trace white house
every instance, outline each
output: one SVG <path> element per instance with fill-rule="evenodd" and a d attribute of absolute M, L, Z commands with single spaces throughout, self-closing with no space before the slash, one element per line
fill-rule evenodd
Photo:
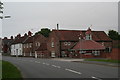
<path fill-rule="evenodd" d="M 23 54 L 23 43 L 27 38 L 27 36 L 25 35 L 21 37 L 20 34 L 18 35 L 17 36 L 11 46 L 11 56 L 22 56 Z"/>

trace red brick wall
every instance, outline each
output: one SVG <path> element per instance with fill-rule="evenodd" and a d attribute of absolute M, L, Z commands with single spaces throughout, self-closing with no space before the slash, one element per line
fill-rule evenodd
<path fill-rule="evenodd" d="M 34 35 L 32 46 L 31 44 L 31 49 L 30 46 L 27 47 L 29 48 L 25 47 L 25 49 L 23 45 L 23 53 L 25 53 L 25 56 L 30 56 L 30 51 L 33 57 L 35 54 L 34 55 L 36 48 L 37 50 L 40 46 L 37 45 L 36 47 L 36 43 L 40 42 L 38 43 L 41 43 L 39 44 L 46 43 L 47 38 L 40 34 L 35 36 Z M 27 43 L 24 45 L 28 44 L 29 45 L 29 43 Z"/>
<path fill-rule="evenodd" d="M 25 53 L 25 56 L 30 56 L 30 52 L 32 55 L 33 51 L 33 44 L 31 43 L 32 44 L 30 48 L 30 43 L 25 44 L 23 44 L 23 57 Z M 27 44 L 28 44 L 28 48 L 27 45 Z M 25 47 L 24 48 L 24 46 L 25 46 Z"/>
<path fill-rule="evenodd" d="M 36 42 L 37 44 L 39 41 L 40 45 L 42 43 L 46 43 L 47 38 L 40 34 L 38 35 L 36 35 L 33 40 L 33 51 L 35 54 L 35 50 L 39 48 L 41 46 L 36 46 Z"/>
<path fill-rule="evenodd" d="M 101 44 L 104 43 L 104 46 L 107 47 L 111 47 L 112 49 L 113 43 L 111 42 L 97 42 Z"/>
<path fill-rule="evenodd" d="M 99 57 L 106 58 L 116 60 L 120 60 L 120 48 L 113 48 L 111 53 L 104 53 L 106 52 L 100 54 L 102 55 Z"/>
<path fill-rule="evenodd" d="M 109 54 L 111 55 L 107 55 L 107 58 L 110 58 L 114 60 L 120 60 L 120 48 L 113 48 L 111 53 Z"/>
<path fill-rule="evenodd" d="M 50 50 L 50 55 L 52 51 L 56 51 L 55 52 L 56 57 L 58 57 L 60 53 L 60 45 L 59 40 L 55 33 L 53 32 L 51 32 L 49 36 L 49 38 L 47 42 L 47 48 L 49 52 Z M 54 47 L 51 46 L 51 43 L 54 42 Z"/>
<path fill-rule="evenodd" d="M 48 51 L 36 51 L 38 59 L 39 58 L 50 58 L 50 52 Z"/>

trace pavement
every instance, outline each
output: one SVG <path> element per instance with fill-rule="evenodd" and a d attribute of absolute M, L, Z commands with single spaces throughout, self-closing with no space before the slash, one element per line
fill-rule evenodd
<path fill-rule="evenodd" d="M 82 63 L 91 64 L 101 65 L 105 66 L 116 67 L 120 67 L 120 64 L 116 63 L 106 62 L 94 61 L 85 61 L 85 59 L 76 59 L 72 58 L 74 59 L 70 58 L 53 58 L 53 60 L 61 61 L 74 62 Z"/>
<path fill-rule="evenodd" d="M 2 59 L 6 61 L 8 61 L 15 65 L 21 72 L 23 76 L 23 78 L 78 78 L 78 79 L 85 78 L 90 78 L 94 80 L 105 80 L 102 78 L 112 78 L 114 80 L 119 80 L 117 79 L 118 77 L 118 67 L 114 67 L 98 65 L 94 64 L 87 64 L 87 63 L 85 64 L 77 62 L 73 62 L 77 60 L 79 61 L 79 59 L 74 59 L 71 61 L 68 59 L 64 60 L 66 59 L 59 59 L 53 58 L 55 59 L 49 59 L 33 58 L 17 57 L 11 57 L 3 56 Z M 80 61 L 82 61 L 81 58 Z M 76 80 L 77 80 L 77 79 L 73 79 Z"/>

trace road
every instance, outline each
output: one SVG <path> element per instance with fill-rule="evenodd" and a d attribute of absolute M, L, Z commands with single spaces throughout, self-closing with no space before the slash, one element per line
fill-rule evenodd
<path fill-rule="evenodd" d="M 116 67 L 112 67 L 99 65 L 91 64 L 80 63 L 74 62 L 60 61 L 52 59 L 43 59 L 37 58 L 39 59 L 33 58 L 17 57 L 7 57 L 3 56 L 2 59 L 6 61 L 8 61 L 12 63 L 18 67 L 18 68 L 21 72 L 23 76 L 23 78 L 92 78 L 100 80 L 103 78 L 118 78 L 118 68 Z"/>

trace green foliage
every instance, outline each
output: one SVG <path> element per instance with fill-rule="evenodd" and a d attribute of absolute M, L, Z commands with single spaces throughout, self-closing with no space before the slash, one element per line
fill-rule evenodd
<path fill-rule="evenodd" d="M 109 30 L 108 35 L 111 39 L 116 40 L 120 40 L 120 35 L 117 31 L 111 30 Z"/>
<path fill-rule="evenodd" d="M 3 79 L 10 78 L 22 78 L 21 72 L 16 68 L 18 67 L 16 67 L 12 64 L 6 61 L 1 61 L 2 63 L 2 77 Z"/>
<path fill-rule="evenodd" d="M 36 32 L 35 35 L 37 34 L 41 34 L 46 37 L 49 37 L 49 33 L 51 32 L 50 29 L 46 28 L 42 28 L 41 31 Z"/>

